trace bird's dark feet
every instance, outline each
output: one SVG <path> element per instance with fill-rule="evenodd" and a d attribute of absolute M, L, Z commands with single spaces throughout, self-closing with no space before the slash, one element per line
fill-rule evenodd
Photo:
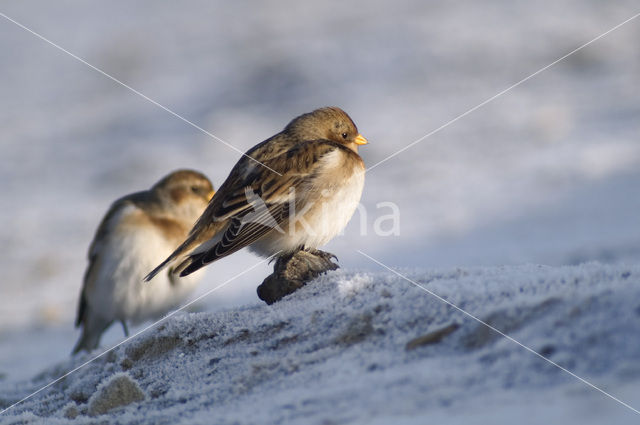
<path fill-rule="evenodd" d="M 272 304 L 287 295 L 292 293 L 325 272 L 339 268 L 337 264 L 332 261 L 336 256 L 330 253 L 318 250 L 300 250 L 293 254 L 289 254 L 278 258 L 274 266 L 274 272 L 266 278 L 263 282 L 257 289 L 258 297 L 268 304 Z"/>
<path fill-rule="evenodd" d="M 337 269 L 339 266 L 331 260 L 338 258 L 333 254 L 318 250 L 301 250 L 293 254 L 281 257 L 277 260 L 274 269 L 274 273 L 290 280 L 301 280 L 306 282 L 313 279 L 319 275 L 328 271 Z"/>

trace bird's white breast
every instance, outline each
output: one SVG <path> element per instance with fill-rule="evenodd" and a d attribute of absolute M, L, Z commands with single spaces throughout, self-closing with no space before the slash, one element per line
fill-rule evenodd
<path fill-rule="evenodd" d="M 132 205 L 127 205 L 113 217 L 104 240 L 99 244 L 98 261 L 95 277 L 87 294 L 90 308 L 97 314 L 107 319 L 128 320 L 134 323 L 140 322 L 161 316 L 180 304 L 201 278 L 201 273 L 196 273 L 185 278 L 179 278 L 174 285 L 166 272 L 161 273 L 149 282 L 143 282 L 143 277 L 176 248 L 150 221 L 143 219 L 142 212 Z"/>
<path fill-rule="evenodd" d="M 327 243 L 342 231 L 353 215 L 359 203 L 364 185 L 364 178 L 365 172 L 360 162 L 352 161 L 348 163 L 353 168 L 345 170 L 344 153 L 339 150 L 335 150 L 325 156 L 319 174 L 309 187 L 302 188 L 303 193 L 296 193 L 295 197 L 307 197 L 296 213 L 295 219 L 291 220 L 282 227 L 284 233 L 273 231 L 252 246 L 252 250 L 262 255 L 271 255 L 279 251 L 289 252 L 296 250 L 301 246 L 314 249 Z"/>

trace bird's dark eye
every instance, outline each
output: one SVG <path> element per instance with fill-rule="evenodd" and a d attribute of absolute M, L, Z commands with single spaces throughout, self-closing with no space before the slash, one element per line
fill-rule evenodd
<path fill-rule="evenodd" d="M 201 191 L 199 187 L 197 186 L 191 186 L 191 191 L 196 194 L 199 194 Z"/>
<path fill-rule="evenodd" d="M 343 135 L 341 135 L 343 139 L 346 139 L 348 135 L 345 131 L 344 133 L 341 134 Z"/>

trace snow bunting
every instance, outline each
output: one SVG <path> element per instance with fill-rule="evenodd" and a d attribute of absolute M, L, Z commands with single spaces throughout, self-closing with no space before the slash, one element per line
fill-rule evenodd
<path fill-rule="evenodd" d="M 184 242 L 163 262 L 146 276 L 148 281 L 170 264 L 176 264 L 175 271 L 185 276 L 208 264 L 246 247 L 261 256 L 290 257 L 300 250 L 332 256 L 315 250 L 328 242 L 344 228 L 358 205 L 364 185 L 365 166 L 358 152 L 358 146 L 368 143 L 349 116 L 338 107 L 325 107 L 295 118 L 279 133 L 253 147 L 236 164 Z"/>
<path fill-rule="evenodd" d="M 197 283 L 200 276 L 195 275 L 182 280 L 170 270 L 156 278 L 153 287 L 142 282 L 143 274 L 172 252 L 184 239 L 198 217 L 202 214 L 213 194 L 213 185 L 202 173 L 189 170 L 178 170 L 164 177 L 149 190 L 131 194 L 117 200 L 113 203 L 99 226 L 89 249 L 89 262 L 84 278 L 75 326 L 82 326 L 82 334 L 73 350 L 73 354 L 83 349 L 90 351 L 98 346 L 102 333 L 115 321 L 121 322 L 127 336 L 127 321 L 134 324 L 161 316 L 181 302 Z"/>

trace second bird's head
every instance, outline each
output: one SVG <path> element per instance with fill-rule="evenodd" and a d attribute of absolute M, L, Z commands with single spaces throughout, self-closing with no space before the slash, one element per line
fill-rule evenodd
<path fill-rule="evenodd" d="M 359 145 L 364 145 L 369 142 L 359 133 L 356 125 L 346 112 L 337 107 L 324 107 L 302 115 L 294 119 L 285 127 L 284 132 L 300 140 L 316 140 L 325 139 L 345 145 L 356 152 Z"/>
<path fill-rule="evenodd" d="M 186 221 L 193 222 L 200 216 L 210 201 L 214 194 L 214 189 L 212 184 L 206 176 L 199 172 L 191 170 L 177 170 L 167 175 L 154 185 L 152 189 L 160 201 L 175 217 Z"/>

